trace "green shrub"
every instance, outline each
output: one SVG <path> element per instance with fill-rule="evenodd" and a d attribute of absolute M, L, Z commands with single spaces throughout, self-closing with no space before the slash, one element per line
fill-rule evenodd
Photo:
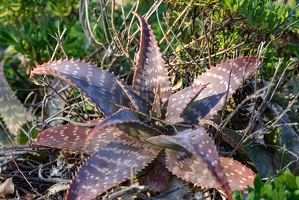
<path fill-rule="evenodd" d="M 248 194 L 244 195 L 243 195 L 238 191 L 234 191 L 233 195 L 234 195 L 235 200 L 244 200 L 242 199 L 250 200 L 269 199 L 276 200 L 298 199 L 299 197 L 299 178 L 298 176 L 296 177 L 292 174 L 288 168 L 286 170 L 282 171 L 279 172 L 273 180 L 270 176 L 266 182 L 263 182 L 260 175 L 258 173 L 254 181 L 254 188 L 251 187 L 247 188 Z"/>

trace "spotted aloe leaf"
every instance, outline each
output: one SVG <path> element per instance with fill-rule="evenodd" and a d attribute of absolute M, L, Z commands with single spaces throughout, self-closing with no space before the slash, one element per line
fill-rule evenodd
<path fill-rule="evenodd" d="M 103 129 L 108 128 L 106 127 L 116 126 L 125 133 L 126 133 L 131 136 L 135 137 L 139 137 L 139 135 L 143 137 L 147 137 L 155 135 L 160 135 L 163 133 L 153 127 L 143 123 L 136 117 L 135 113 L 130 110 L 131 109 L 123 108 L 114 114 L 108 117 L 96 126 L 89 135 L 87 139 L 87 141 L 91 139 L 99 133 L 97 132 L 102 133 L 100 131 Z"/>
<path fill-rule="evenodd" d="M 81 199 L 92 199 L 104 192 L 108 189 L 119 184 L 127 179 L 131 176 L 131 169 L 135 173 L 137 173 L 149 164 L 159 153 L 161 149 L 142 142 L 125 134 L 121 134 L 121 135 L 97 152 L 87 161 L 77 174 L 75 179 L 71 182 L 70 187 L 67 193 L 66 200 Z"/>
<path fill-rule="evenodd" d="M 89 154 L 93 154 L 100 149 L 109 143 L 123 133 L 117 128 L 112 126 L 98 131 L 96 137 L 93 138 L 93 140 L 86 141 L 87 137 L 91 132 L 94 129 L 90 127 L 76 125 L 72 124 L 68 124 L 66 125 L 62 125 L 47 129 L 39 133 L 37 138 L 34 144 L 37 145 L 50 147 L 68 150 Z M 91 120 L 86 123 L 91 125 L 100 123 L 104 120 L 99 119 L 97 120 Z"/>
<path fill-rule="evenodd" d="M 103 113 L 107 116 L 111 115 L 119 109 L 119 105 L 129 106 L 130 101 L 126 94 L 117 82 L 117 77 L 109 72 L 101 68 L 85 62 L 73 60 L 58 60 L 41 65 L 31 72 L 31 80 L 37 84 L 44 84 L 39 80 L 37 79 L 38 75 L 49 75 L 56 76 L 65 80 L 74 85 L 90 98 Z"/>
<path fill-rule="evenodd" d="M 189 155 L 185 152 L 181 152 L 179 153 L 171 151 L 166 151 L 167 159 L 168 164 L 166 165 L 172 173 L 176 174 L 179 177 L 190 182 L 200 184 L 210 188 L 214 188 L 221 189 L 221 185 L 218 180 L 213 179 L 213 174 L 207 170 L 206 164 L 203 162 L 199 162 L 197 158 L 193 155 L 189 154 Z M 226 158 L 222 157 L 218 159 L 222 168 L 222 172 L 225 176 L 228 181 L 228 184 L 232 190 L 239 190 L 241 191 L 248 186 L 253 186 L 253 183 L 255 175 L 252 171 L 240 163 L 231 158 Z M 172 161 L 175 160 L 181 164 L 177 165 Z M 200 176 L 195 175 L 200 173 Z"/>
<path fill-rule="evenodd" d="M 220 161 L 223 167 L 224 171 L 225 174 L 229 182 L 230 187 L 234 190 L 240 190 L 240 191 L 244 190 L 244 188 L 249 186 L 253 186 L 253 182 L 255 177 L 255 174 L 249 169 L 245 166 L 231 158 L 224 157 L 220 157 Z"/>
<path fill-rule="evenodd" d="M 14 93 L 10 87 L 8 83 L 4 74 L 4 68 L 5 60 L 4 60 L 0 62 L 0 108 L 1 116 L 3 119 L 10 133 L 16 136 L 18 135 L 19 131 L 19 127 L 23 125 L 26 121 L 25 120 L 24 111 L 25 113 L 25 108 L 21 102 L 16 98 Z"/>
<path fill-rule="evenodd" d="M 165 121 L 168 123 L 173 124 L 181 122 L 184 122 L 184 120 L 181 116 L 186 108 L 192 103 L 199 94 L 208 84 L 209 83 L 194 83 L 189 87 L 174 94 L 170 97 L 168 101 L 166 117 Z"/>
<path fill-rule="evenodd" d="M 190 129 L 182 132 L 178 135 L 174 136 L 155 136 L 146 140 L 157 145 L 166 147 L 166 159 L 160 159 L 172 173 L 183 179 L 193 183 L 213 188 L 223 189 L 229 196 L 230 189 L 226 186 L 229 185 L 232 190 L 242 190 L 249 185 L 252 186 L 255 175 L 252 171 L 240 163 L 230 158 L 219 158 L 214 143 L 205 131 L 199 127 L 195 130 Z"/>
<path fill-rule="evenodd" d="M 242 57 L 219 64 L 200 76 L 195 82 L 208 82 L 207 88 L 201 92 L 195 100 L 187 109 L 184 113 L 183 117 L 188 123 L 197 124 L 198 122 L 198 118 L 193 116 L 197 116 L 202 119 L 209 119 L 212 117 L 224 106 L 227 99 L 231 98 L 232 94 L 241 86 L 242 82 L 250 76 L 256 69 L 260 65 L 260 61 L 255 57 Z"/>
<path fill-rule="evenodd" d="M 225 191 L 229 198 L 231 198 L 231 190 L 228 184 L 228 181 L 223 171 L 214 142 L 211 139 L 205 131 L 200 126 L 195 129 L 188 129 L 175 136 L 162 135 L 149 138 L 146 140 L 151 143 L 158 146 L 162 146 L 166 148 L 166 166 L 172 173 L 185 180 L 190 181 L 194 183 L 199 185 L 203 185 L 213 187 L 217 186 Z M 203 170 L 203 174 L 210 173 L 210 176 L 197 176 L 196 165 L 197 164 L 202 167 L 197 170 Z M 206 183 L 207 178 L 211 178 L 215 180 L 215 184 L 210 186 L 210 183 Z"/>
<path fill-rule="evenodd" d="M 157 93 L 162 102 L 164 102 L 169 98 L 171 94 L 171 90 L 170 83 L 168 79 L 166 68 L 164 66 L 164 62 L 161 54 L 156 40 L 152 30 L 149 24 L 139 15 L 135 13 L 138 18 L 141 25 L 141 42 L 139 52 L 138 54 L 136 67 L 133 80 L 132 87 L 133 90 L 142 97 L 147 100 L 152 104 Z"/>

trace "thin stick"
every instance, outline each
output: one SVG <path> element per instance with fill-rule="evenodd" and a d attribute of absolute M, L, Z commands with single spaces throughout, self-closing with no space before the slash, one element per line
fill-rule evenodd
<path fill-rule="evenodd" d="M 191 0 L 187 6 L 185 8 L 180 14 L 174 22 L 170 28 L 168 28 L 168 30 L 162 39 L 160 40 L 159 45 L 161 45 L 164 41 L 166 38 L 167 37 L 168 37 L 171 32 L 172 28 L 176 26 L 176 25 L 179 21 L 185 14 L 193 4 L 194 0 Z"/>
<path fill-rule="evenodd" d="M 49 33 L 50 36 L 54 38 L 57 42 L 56 46 L 53 53 L 50 61 L 53 61 L 54 59 L 55 54 L 57 53 L 58 47 L 60 47 L 63 52 L 65 57 L 68 58 L 66 53 L 63 48 L 62 43 L 62 38 L 64 35 L 67 29 L 65 28 L 62 33 L 61 35 L 60 33 L 59 26 L 59 22 L 58 24 L 58 35 L 56 35 L 56 37 Z"/>
<path fill-rule="evenodd" d="M 36 191 L 29 181 L 27 179 L 20 169 L 19 168 L 17 164 L 13 158 L 12 162 L 13 161 L 15 165 L 19 172 L 20 172 L 27 183 L 31 188 L 32 190 L 33 191 L 41 197 L 46 200 L 46 198 L 42 196 L 44 195 L 41 194 L 37 191 Z"/>

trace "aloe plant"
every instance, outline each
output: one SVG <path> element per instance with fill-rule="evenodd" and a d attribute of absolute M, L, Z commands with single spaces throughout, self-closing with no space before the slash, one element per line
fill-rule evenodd
<path fill-rule="evenodd" d="M 135 174 L 144 169 L 156 159 L 164 165 L 156 165 L 156 171 L 165 171 L 165 167 L 175 175 L 184 180 L 207 187 L 222 189 L 231 200 L 232 198 L 231 189 L 243 190 L 247 185 L 252 186 L 254 174 L 251 170 L 231 158 L 219 157 L 216 147 L 206 131 L 198 125 L 198 118 L 209 119 L 224 106 L 226 99 L 230 98 L 235 91 L 242 83 L 260 64 L 256 57 L 242 57 L 220 64 L 203 74 L 190 86 L 176 93 L 172 94 L 169 80 L 158 45 L 150 25 L 140 16 L 136 14 L 141 24 L 141 42 L 133 80 L 131 87 L 117 77 L 102 68 L 77 60 L 62 60 L 50 62 L 39 66 L 31 72 L 31 80 L 37 84 L 44 84 L 39 76 L 50 75 L 60 77 L 75 86 L 91 100 L 106 118 L 86 122 L 97 126 L 91 128 L 70 124 L 49 128 L 40 133 L 35 144 L 86 153 L 92 155 L 84 164 L 73 179 L 67 192 L 66 199 L 92 199 L 129 178 L 132 168 Z"/>

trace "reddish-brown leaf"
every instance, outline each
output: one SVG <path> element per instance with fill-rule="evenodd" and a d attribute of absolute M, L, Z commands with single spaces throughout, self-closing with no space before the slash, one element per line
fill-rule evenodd
<path fill-rule="evenodd" d="M 163 103 L 169 98 L 171 94 L 171 90 L 170 83 L 168 79 L 166 68 L 164 66 L 162 56 L 156 40 L 150 25 L 146 22 L 144 18 L 139 15 L 135 13 L 139 20 L 141 28 L 141 35 L 140 48 L 137 57 L 137 65 L 135 71 L 132 85 L 132 89 L 138 94 L 145 99 L 149 101 L 150 105 L 154 102 L 154 98 L 156 93 L 159 85 L 160 91 L 158 95 Z"/>
<path fill-rule="evenodd" d="M 202 119 L 209 119 L 212 117 L 225 105 L 226 96 L 228 100 L 236 90 L 240 87 L 244 80 L 248 78 L 255 70 L 259 66 L 261 62 L 255 57 L 242 57 L 219 64 L 200 76 L 195 82 L 210 82 L 206 89 L 202 91 L 191 105 L 187 109 L 185 113 L 184 111 L 183 117 L 187 123 L 198 124 L 198 117 Z M 227 95 L 228 84 L 230 80 L 229 91 Z M 230 73 L 230 69 L 232 69 L 231 76 Z"/>
<path fill-rule="evenodd" d="M 98 108 L 107 116 L 111 115 L 119 109 L 121 105 L 125 106 L 129 106 L 130 101 L 126 94 L 116 81 L 117 77 L 111 73 L 101 68 L 88 63 L 72 60 L 60 60 L 47 63 L 39 66 L 34 70 L 32 71 L 30 76 L 31 80 L 37 84 L 43 84 L 37 80 L 37 76 L 42 75 L 49 75 L 56 76 L 63 79 L 76 86 L 80 90 L 95 103 Z"/>
<path fill-rule="evenodd" d="M 134 173 L 135 174 L 148 165 L 159 153 L 161 149 L 145 143 L 121 133 L 120 136 L 94 154 L 83 166 L 78 172 L 71 183 L 66 196 L 66 200 L 91 199 L 101 194 L 110 188 L 117 185 L 130 177 L 132 168 Z"/>
<path fill-rule="evenodd" d="M 164 135 L 152 137 L 146 140 L 154 145 L 166 147 L 166 166 L 171 172 L 184 180 L 190 181 L 190 182 L 204 186 L 211 186 L 210 182 L 214 183 L 213 186 L 217 185 L 217 187 L 223 189 L 229 199 L 232 199 L 231 189 L 230 188 L 219 159 L 217 150 L 212 140 L 205 131 L 200 126 L 195 129 L 188 129 L 182 132 L 177 135 L 173 136 Z M 208 176 L 211 180 L 207 179 Z"/>
<path fill-rule="evenodd" d="M 205 163 L 200 161 L 193 155 L 189 155 L 185 152 L 181 152 L 177 153 L 178 152 L 166 151 L 167 158 L 167 162 L 168 162 L 167 166 L 171 172 L 184 180 L 206 187 L 213 188 L 221 189 L 221 186 L 218 181 L 216 181 L 211 173 L 207 168 Z M 248 186 L 253 186 L 253 182 L 255 175 L 250 169 L 240 163 L 236 161 L 231 158 L 227 158 L 221 157 L 220 162 L 223 167 L 223 171 L 228 181 L 229 186 L 233 190 L 238 190 L 243 191 Z M 172 160 L 175 160 L 179 163 L 172 162 Z"/>
<path fill-rule="evenodd" d="M 181 116 L 183 112 L 195 99 L 199 94 L 208 84 L 209 83 L 195 83 L 190 86 L 174 94 L 169 98 L 167 107 L 167 111 L 165 121 L 170 124 L 174 124 L 176 123 L 183 122 L 184 120 Z"/>
<path fill-rule="evenodd" d="M 253 182 L 255 177 L 255 173 L 251 170 L 239 162 L 235 161 L 233 158 L 221 157 L 220 160 L 224 170 L 224 172 L 228 180 L 230 186 L 232 190 L 237 190 L 244 191 L 245 188 L 249 186 L 253 187 Z"/>
<path fill-rule="evenodd" d="M 87 127 L 79 126 L 71 124 L 66 124 L 68 125 L 63 125 L 54 127 L 43 131 L 38 134 L 37 141 L 33 144 L 37 145 L 44 146 L 61 149 L 69 150 L 77 152 L 80 152 L 88 154 L 92 154 L 96 152 L 104 146 L 109 143 L 123 133 L 117 127 L 109 127 L 98 132 L 96 137 L 93 138 L 93 140 L 85 141 L 88 135 L 94 129 Z M 86 123 L 95 124 L 99 123 L 103 120 L 102 119 L 89 121 Z"/>
<path fill-rule="evenodd" d="M 139 184 L 142 185 L 146 185 L 150 187 L 151 191 L 158 192 L 159 192 L 167 188 L 168 182 L 170 178 L 171 173 L 166 169 L 165 165 L 160 162 L 157 160 L 155 160 L 149 167 L 145 174 L 142 174 L 142 171 L 139 178 L 137 179 Z"/>
<path fill-rule="evenodd" d="M 87 138 L 87 141 L 91 139 L 99 133 L 103 129 L 113 126 L 117 126 L 120 130 L 129 135 L 133 137 L 137 137 L 140 135 L 143 137 L 147 137 L 155 135 L 160 135 L 163 133 L 153 127 L 141 122 L 136 116 L 135 113 L 130 110 L 126 108 L 122 108 L 117 112 L 110 116 L 105 119 L 94 128 Z"/>

